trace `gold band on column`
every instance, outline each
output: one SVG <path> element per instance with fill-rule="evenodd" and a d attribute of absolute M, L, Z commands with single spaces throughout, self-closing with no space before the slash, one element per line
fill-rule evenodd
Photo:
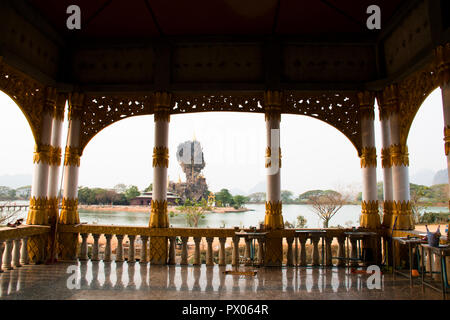
<path fill-rule="evenodd" d="M 80 165 L 80 152 L 79 148 L 67 146 L 65 149 L 65 155 L 64 162 L 64 166 L 75 166 L 79 167 Z"/>
<path fill-rule="evenodd" d="M 48 220 L 49 224 L 54 224 L 58 218 L 59 209 L 58 204 L 59 204 L 58 197 L 52 197 L 48 199 Z"/>
<path fill-rule="evenodd" d="M 410 201 L 393 201 L 393 218 L 391 226 L 392 229 L 396 216 L 397 218 L 396 226 L 396 230 L 402 229 L 400 230 L 413 230 L 414 228 L 414 223 L 412 214 L 412 210 Z"/>
<path fill-rule="evenodd" d="M 447 156 L 449 155 L 450 147 L 450 126 L 448 126 L 444 128 L 444 133 L 445 151 L 445 155 Z"/>
<path fill-rule="evenodd" d="M 264 100 L 265 120 L 268 121 L 274 119 L 280 121 L 281 117 L 281 109 L 283 97 L 283 93 L 280 91 L 271 91 L 269 90 L 264 93 Z"/>
<path fill-rule="evenodd" d="M 35 145 L 35 148 L 33 156 L 33 163 L 38 163 L 42 162 L 42 163 L 50 165 L 51 163 L 51 158 L 52 146 L 51 146 L 47 144 L 42 144 L 40 143 Z"/>
<path fill-rule="evenodd" d="M 51 146 L 50 149 L 50 160 L 49 164 L 53 166 L 60 166 L 61 162 L 61 157 L 62 159 L 61 152 L 62 154 L 61 149 L 62 148 L 58 147 Z"/>
<path fill-rule="evenodd" d="M 362 201 L 361 205 L 362 209 L 360 221 L 360 226 L 366 228 L 372 229 L 373 228 L 379 228 L 381 224 L 380 221 L 380 217 L 378 213 L 378 201 L 376 200 L 372 200 L 368 201 Z"/>
<path fill-rule="evenodd" d="M 392 220 L 393 214 L 393 201 L 391 200 L 387 200 L 383 201 L 383 218 L 382 225 L 386 227 L 390 228 L 393 222 L 393 218 Z"/>
<path fill-rule="evenodd" d="M 374 120 L 375 116 L 374 115 L 374 100 L 375 96 L 374 92 L 369 91 L 365 91 L 363 92 L 358 92 L 357 95 L 360 107 L 361 119 L 367 119 Z"/>
<path fill-rule="evenodd" d="M 168 168 L 169 156 L 169 151 L 167 147 L 154 147 L 153 150 L 153 167 L 163 167 Z"/>
<path fill-rule="evenodd" d="M 56 89 L 51 87 L 47 87 L 46 90 L 45 100 L 44 103 L 43 108 L 43 112 L 47 113 L 52 115 L 53 114 L 57 98 L 57 94 Z"/>
<path fill-rule="evenodd" d="M 395 144 L 390 146 L 391 162 L 392 165 L 399 166 L 403 165 L 404 166 L 409 166 L 409 159 L 408 148 L 406 145 L 400 144 Z"/>
<path fill-rule="evenodd" d="M 76 119 L 74 118 L 81 119 L 82 117 L 84 102 L 84 98 L 85 98 L 84 94 L 80 93 L 72 93 L 70 94 L 69 95 L 69 104 L 68 119 L 71 120 Z"/>
<path fill-rule="evenodd" d="M 266 148 L 266 152 L 265 156 L 266 158 L 265 167 L 267 168 L 271 167 L 271 148 L 269 147 Z M 279 168 L 281 168 L 282 162 L 281 148 L 279 148 Z"/>
<path fill-rule="evenodd" d="M 68 225 L 72 224 L 76 224 L 80 223 L 79 215 L 78 210 L 78 199 L 69 199 L 63 198 L 62 200 L 61 209 L 61 213 L 59 219 L 59 223 Z"/>
<path fill-rule="evenodd" d="M 27 218 L 27 224 L 30 225 L 47 225 L 48 223 L 48 198 L 46 197 L 37 197 L 37 199 L 34 195 L 30 200 L 29 210 Z"/>
<path fill-rule="evenodd" d="M 376 157 L 377 158 L 376 152 L 376 148 L 374 147 L 364 147 L 362 150 L 361 161 L 360 159 L 361 168 L 372 167 L 376 167 L 377 165 Z"/>
<path fill-rule="evenodd" d="M 282 202 L 280 201 L 276 201 L 274 202 L 270 201 L 266 201 L 265 204 L 265 219 L 264 224 L 265 228 L 269 230 L 282 229 L 284 228 L 284 225 L 282 213 Z"/>
<path fill-rule="evenodd" d="M 149 226 L 152 228 L 166 228 L 169 226 L 168 221 L 167 209 L 168 203 L 167 205 L 167 200 L 152 200 L 151 203 L 151 213 Z"/>
<path fill-rule="evenodd" d="M 156 92 L 154 95 L 154 121 L 164 121 L 169 122 L 170 120 L 170 110 L 171 100 L 172 96 L 171 93 L 165 92 Z"/>

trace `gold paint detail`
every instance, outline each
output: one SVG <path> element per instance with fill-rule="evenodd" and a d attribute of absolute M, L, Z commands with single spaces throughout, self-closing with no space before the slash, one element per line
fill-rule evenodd
<path fill-rule="evenodd" d="M 265 229 L 270 230 L 283 229 L 284 225 L 282 213 L 282 202 L 280 201 L 276 201 L 274 202 L 270 201 L 266 201 L 265 204 L 265 218 L 264 223 Z"/>
<path fill-rule="evenodd" d="M 450 126 L 446 126 L 444 129 L 444 133 L 445 151 L 445 155 L 447 156 L 449 155 L 450 147 Z"/>
<path fill-rule="evenodd" d="M 283 93 L 280 91 L 273 91 L 267 90 L 269 91 L 264 92 L 264 100 L 265 120 L 268 121 L 274 119 L 280 121 L 281 117 L 281 112 L 283 101 Z"/>
<path fill-rule="evenodd" d="M 59 93 L 57 98 L 54 109 L 53 114 L 53 118 L 54 118 L 62 122 L 63 120 L 64 122 L 65 104 L 67 99 L 66 94 Z"/>
<path fill-rule="evenodd" d="M 392 203 L 392 207 L 393 217 L 391 224 L 391 229 L 397 216 L 397 221 L 395 229 L 398 230 L 414 230 L 414 223 L 412 214 L 412 210 L 410 201 L 395 201 L 395 199 Z"/>
<path fill-rule="evenodd" d="M 48 199 L 48 222 L 50 225 L 54 225 L 56 222 L 58 218 L 59 208 L 59 201 L 58 197 L 52 197 Z"/>
<path fill-rule="evenodd" d="M 29 210 L 26 223 L 29 225 L 48 225 L 48 197 L 36 197 L 34 196 L 30 198 Z"/>
<path fill-rule="evenodd" d="M 265 167 L 267 168 L 271 167 L 271 148 L 267 146 L 265 156 L 266 160 L 265 163 Z M 282 159 L 281 148 L 279 148 L 279 168 L 281 168 L 282 164 Z"/>
<path fill-rule="evenodd" d="M 358 92 L 357 95 L 360 108 L 361 118 L 362 119 L 367 119 L 374 120 L 375 117 L 374 112 L 374 102 L 375 96 L 374 92 L 369 91 L 366 91 L 362 92 Z"/>
<path fill-rule="evenodd" d="M 377 165 L 377 161 L 376 148 L 374 147 L 364 147 L 362 150 L 361 161 L 360 159 L 361 168 L 372 167 L 376 167 Z"/>
<path fill-rule="evenodd" d="M 154 147 L 153 150 L 153 167 L 163 167 L 168 168 L 169 158 L 169 151 L 167 147 Z"/>
<path fill-rule="evenodd" d="M 79 148 L 67 146 L 65 150 L 64 165 L 65 166 L 75 166 L 79 167 L 80 165 L 80 150 Z"/>
<path fill-rule="evenodd" d="M 62 200 L 60 217 L 59 218 L 59 222 L 60 224 L 71 225 L 80 223 L 79 215 L 78 210 L 78 199 L 69 199 L 63 198 Z"/>
<path fill-rule="evenodd" d="M 45 262 L 46 258 L 46 250 L 47 246 L 48 236 L 47 234 L 41 234 L 39 235 L 34 235 L 29 237 L 27 243 L 27 249 L 29 257 L 29 261 L 30 263 L 39 264 Z"/>
<path fill-rule="evenodd" d="M 371 200 L 369 201 L 363 201 L 361 202 L 362 212 L 361 210 L 360 225 L 361 227 L 370 229 L 379 228 L 381 224 L 380 221 L 380 217 L 378 211 L 378 201 L 376 200 Z"/>
<path fill-rule="evenodd" d="M 47 144 L 42 144 L 40 143 L 35 145 L 35 148 L 33 156 L 33 163 L 38 163 L 42 162 L 42 163 L 50 165 L 51 163 L 51 154 L 52 148 L 51 146 Z"/>
<path fill-rule="evenodd" d="M 44 100 L 43 112 L 48 114 L 53 115 L 54 110 L 55 108 L 57 97 L 57 93 L 55 88 L 47 87 L 46 89 L 45 102 Z"/>
<path fill-rule="evenodd" d="M 61 154 L 61 148 L 59 147 L 50 146 L 50 165 L 55 166 L 60 166 L 61 162 L 62 155 Z"/>
<path fill-rule="evenodd" d="M 167 237 L 152 237 L 150 238 L 150 242 L 149 259 L 151 264 L 154 264 L 163 265 L 167 263 L 168 254 L 168 250 Z"/>
<path fill-rule="evenodd" d="M 76 118 L 81 119 L 82 117 L 85 99 L 85 95 L 83 93 L 79 93 L 75 92 L 76 93 L 71 93 L 70 92 L 68 102 L 69 100 L 69 106 L 68 119 L 71 120 Z"/>
<path fill-rule="evenodd" d="M 386 200 L 384 201 L 383 202 L 383 220 L 382 225 L 386 227 L 390 228 L 393 221 L 392 216 L 393 218 L 393 201 L 391 200 Z"/>
<path fill-rule="evenodd" d="M 170 93 L 166 92 L 156 92 L 154 95 L 154 121 L 164 121 L 169 122 L 170 120 L 170 109 L 172 96 Z"/>
<path fill-rule="evenodd" d="M 377 97 L 379 109 L 379 116 L 380 120 L 387 120 L 392 114 L 398 110 L 398 86 L 395 84 L 391 84 L 383 89 L 383 90 Z"/>
<path fill-rule="evenodd" d="M 150 228 L 165 228 L 169 227 L 167 209 L 167 200 L 152 200 L 151 203 L 151 209 L 150 222 L 149 224 Z"/>
<path fill-rule="evenodd" d="M 279 268 L 282 264 L 283 259 L 283 255 L 282 238 L 274 237 L 272 238 L 266 238 L 265 242 L 264 265 L 267 266 L 279 266 Z"/>
<path fill-rule="evenodd" d="M 390 146 L 391 162 L 392 166 L 401 166 L 401 165 L 405 166 L 409 166 L 409 157 L 408 148 L 406 145 L 400 144 L 395 144 Z"/>
<path fill-rule="evenodd" d="M 391 156 L 390 152 L 390 148 L 382 148 L 381 153 L 381 160 L 382 168 L 388 168 L 392 167 Z"/>
<path fill-rule="evenodd" d="M 446 43 L 445 45 L 439 46 L 435 49 L 436 67 L 439 79 L 440 86 L 448 84 L 450 81 L 450 43 Z"/>
<path fill-rule="evenodd" d="M 78 233 L 68 233 L 58 232 L 57 237 L 57 245 L 58 259 L 61 260 L 76 260 L 76 256 L 78 243 Z"/>

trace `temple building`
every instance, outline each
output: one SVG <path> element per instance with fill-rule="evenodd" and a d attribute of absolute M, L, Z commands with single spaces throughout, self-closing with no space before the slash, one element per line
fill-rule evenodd
<path fill-rule="evenodd" d="M 144 192 L 137 196 L 137 197 L 130 200 L 130 205 L 150 206 L 152 198 L 152 192 Z M 181 204 L 181 200 L 183 200 L 176 194 L 171 192 L 167 192 L 167 199 L 168 205 L 174 205 Z"/>

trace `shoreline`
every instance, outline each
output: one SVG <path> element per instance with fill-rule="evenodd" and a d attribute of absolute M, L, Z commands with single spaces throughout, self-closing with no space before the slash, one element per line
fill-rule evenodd
<path fill-rule="evenodd" d="M 121 211 L 136 212 L 150 212 L 150 206 L 132 205 L 78 205 L 78 209 L 85 210 L 101 212 Z M 254 211 L 254 209 L 249 209 L 244 207 L 242 208 L 236 209 L 232 207 L 216 207 L 218 208 L 213 207 L 211 211 L 207 212 L 218 213 L 230 213 L 241 212 Z M 168 206 L 168 212 L 180 213 L 177 209 L 178 206 Z"/>

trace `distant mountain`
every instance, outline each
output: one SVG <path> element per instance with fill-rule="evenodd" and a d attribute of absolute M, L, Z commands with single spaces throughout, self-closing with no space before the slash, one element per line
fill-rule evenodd
<path fill-rule="evenodd" d="M 257 192 L 266 192 L 266 181 L 260 181 L 253 187 L 249 190 L 248 194 L 251 194 Z"/>
<path fill-rule="evenodd" d="M 448 183 L 448 174 L 447 169 L 442 169 L 444 170 L 440 170 L 434 175 L 433 182 L 432 180 L 433 185 L 440 184 L 444 184 Z"/>
<path fill-rule="evenodd" d="M 412 183 L 421 185 L 430 186 L 433 184 L 433 177 L 435 174 L 435 172 L 429 169 L 422 169 L 411 176 L 410 181 Z"/>
<path fill-rule="evenodd" d="M 32 183 L 32 175 L 28 174 L 19 174 L 15 175 L 1 175 L 0 178 L 0 186 L 5 186 L 16 189 L 17 188 L 24 186 L 31 185 Z"/>

